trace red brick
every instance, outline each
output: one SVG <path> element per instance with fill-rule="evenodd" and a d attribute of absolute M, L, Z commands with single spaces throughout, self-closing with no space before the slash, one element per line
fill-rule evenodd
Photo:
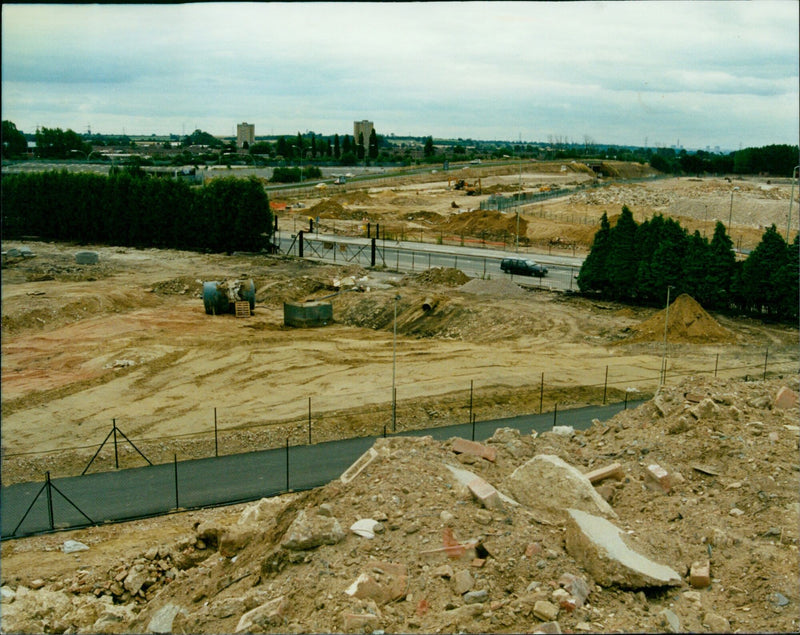
<path fill-rule="evenodd" d="M 794 408 L 798 407 L 799 400 L 798 393 L 784 386 L 779 389 L 779 390 L 775 399 L 774 406 L 775 408 L 786 409 Z"/>
<path fill-rule="evenodd" d="M 466 485 L 476 499 L 487 509 L 502 509 L 503 505 L 498 491 L 490 484 L 481 478 L 477 477 Z"/>
<path fill-rule="evenodd" d="M 460 438 L 455 438 L 452 444 L 452 452 L 468 454 L 493 462 L 496 460 L 496 449 L 476 442 Z"/>

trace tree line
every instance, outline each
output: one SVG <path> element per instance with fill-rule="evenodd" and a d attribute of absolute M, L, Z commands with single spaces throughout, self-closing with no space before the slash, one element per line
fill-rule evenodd
<path fill-rule="evenodd" d="M 152 247 L 214 252 L 259 251 L 269 246 L 273 222 L 266 191 L 257 179 L 220 178 L 198 188 L 176 180 L 155 178 L 133 170 L 121 170 L 108 176 L 60 171 L 6 174 L 2 178 L 2 226 L 5 237 L 36 236 L 43 240 L 120 245 L 142 248 Z"/>
<path fill-rule="evenodd" d="M 578 274 L 578 286 L 583 293 L 591 293 L 607 299 L 657 306 L 664 305 L 669 287 L 672 298 L 686 292 L 708 310 L 735 311 L 794 322 L 798 320 L 799 269 L 798 262 L 800 247 L 797 234 L 789 245 L 773 225 L 765 231 L 760 242 L 744 261 L 737 261 L 731 240 L 722 222 L 717 222 L 711 241 L 696 231 L 691 235 L 676 221 L 658 214 L 640 224 L 636 223 L 629 208 L 624 206 L 613 228 L 604 212 L 590 251 Z"/>

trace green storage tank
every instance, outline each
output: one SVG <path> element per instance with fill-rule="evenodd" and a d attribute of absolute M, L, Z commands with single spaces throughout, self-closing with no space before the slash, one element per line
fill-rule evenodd
<path fill-rule="evenodd" d="M 287 326 L 298 327 L 313 327 L 324 326 L 332 322 L 332 303 L 323 301 L 310 301 L 308 302 L 290 302 L 284 303 L 284 323 Z"/>

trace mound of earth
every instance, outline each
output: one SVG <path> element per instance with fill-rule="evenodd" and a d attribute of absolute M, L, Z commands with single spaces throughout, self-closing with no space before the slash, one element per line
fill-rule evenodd
<path fill-rule="evenodd" d="M 309 215 L 327 218 L 340 218 L 346 209 L 338 202 L 332 199 L 324 199 L 310 208 L 309 209 Z"/>
<path fill-rule="evenodd" d="M 413 212 L 401 216 L 402 220 L 433 225 L 440 223 L 444 217 L 439 213 L 422 210 L 421 211 Z"/>
<path fill-rule="evenodd" d="M 341 203 L 350 205 L 354 204 L 363 205 L 368 205 L 374 202 L 372 197 L 364 190 L 355 190 L 355 191 L 339 194 L 334 197 L 335 200 Z"/>
<path fill-rule="evenodd" d="M 528 293 L 508 278 L 492 279 L 483 279 L 475 278 L 460 287 L 459 290 L 466 293 L 499 297 L 520 297 L 524 296 Z"/>
<path fill-rule="evenodd" d="M 488 210 L 477 210 L 453 215 L 441 226 L 442 230 L 459 235 L 469 235 L 501 240 L 517 233 L 517 219 L 515 214 L 505 214 L 498 211 Z M 518 232 L 521 237 L 526 236 L 528 224 L 524 218 L 520 217 L 518 223 Z"/>
<path fill-rule="evenodd" d="M 421 285 L 431 285 L 460 286 L 469 282 L 470 278 L 459 269 L 444 267 L 434 267 L 412 276 L 408 276 L 403 281 L 409 280 Z"/>
<path fill-rule="evenodd" d="M 120 633 L 355 633 L 798 632 L 798 586 L 797 376 L 762 383 L 694 377 L 661 391 L 655 399 L 579 431 L 564 426 L 537 435 L 501 427 L 481 442 L 398 436 L 380 439 L 341 476 L 320 488 L 223 510 L 210 510 L 3 542 L 2 631 L 18 633 L 67 632 Z"/>
<path fill-rule="evenodd" d="M 721 325 L 712 317 L 689 294 L 681 294 L 670 306 L 632 329 L 634 333 L 627 341 L 659 341 L 664 339 L 665 323 L 668 312 L 667 341 L 675 343 L 715 343 L 732 342 L 735 338 L 733 333 Z"/>

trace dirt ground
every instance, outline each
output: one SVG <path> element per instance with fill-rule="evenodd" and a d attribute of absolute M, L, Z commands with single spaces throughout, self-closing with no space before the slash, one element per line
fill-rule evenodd
<path fill-rule="evenodd" d="M 543 376 L 545 410 L 616 400 L 655 395 L 663 357 L 664 311 L 634 308 L 538 290 L 526 291 L 504 279 L 470 280 L 452 269 L 413 275 L 324 265 L 276 256 L 218 255 L 25 241 L 3 244 L 3 250 L 27 246 L 33 257 L 7 259 L 2 271 L 2 484 L 80 473 L 110 430 L 113 421 L 154 462 L 213 455 L 213 420 L 217 416 L 222 454 L 304 442 L 309 407 L 316 441 L 379 432 L 391 419 L 392 376 L 395 368 L 399 430 L 467 421 L 471 382 L 477 420 L 539 411 Z M 677 405 L 690 385 L 705 386 L 717 368 L 717 383 L 696 390 L 718 396 L 734 392 L 741 417 L 663 440 L 662 424 L 680 428 L 681 409 L 652 424 L 652 411 L 604 428 L 544 444 L 523 438 L 518 454 L 489 480 L 498 485 L 521 459 L 546 450 L 584 468 L 622 458 L 631 482 L 614 495 L 614 507 L 630 527 L 653 520 L 659 526 L 647 549 L 662 562 L 690 564 L 708 547 L 701 539 L 717 525 L 734 551 L 713 601 L 702 597 L 703 612 L 684 612 L 685 592 L 644 594 L 604 588 L 588 610 L 559 618 L 562 629 L 612 631 L 661 630 L 660 608 L 672 607 L 687 628 L 702 630 L 704 613 L 724 615 L 731 630 L 797 630 L 797 439 L 790 429 L 798 412 L 748 407 L 752 389 L 771 400 L 783 384 L 797 391 L 797 329 L 704 313 L 690 298 L 678 298 L 669 312 L 666 385 Z M 137 522 L 131 532 L 122 525 L 3 543 L 2 582 L 18 594 L 3 607 L 3 631 L 59 632 L 59 627 L 109 632 L 147 631 L 148 603 L 95 590 L 136 563 L 149 567 L 160 555 L 138 562 L 149 547 L 179 542 L 180 549 L 204 556 L 180 571 L 207 576 L 233 590 L 239 585 L 229 559 L 184 538 L 196 523 L 236 524 L 242 506 Z M 532 631 L 539 622 L 520 603 L 532 578 L 555 587 L 564 564 L 560 530 L 524 523 L 522 535 L 512 531 L 523 522 L 492 517 L 487 528 L 453 524 L 457 536 L 515 534 L 523 553 L 530 542 L 545 547 L 541 575 L 522 574 L 520 553 L 493 584 L 492 602 L 466 620 L 441 613 L 460 610 L 461 599 L 438 587 L 450 578 L 424 574 L 403 602 L 380 606 L 381 622 L 366 618 L 371 631 Z M 587 250 L 596 227 L 581 221 L 629 205 L 638 218 L 651 210 L 678 215 L 682 223 L 708 227 L 728 209 L 731 184 L 723 180 L 674 179 L 581 192 L 526 211 L 526 232 L 534 249 L 558 238 Z M 314 205 L 327 204 L 338 227 L 372 217 L 388 222 L 447 223 L 476 201 L 438 181 L 336 195 L 340 211 L 327 196 L 308 200 L 294 213 L 302 221 Z M 385 537 L 423 536 L 432 549 L 442 528 L 439 510 L 467 511 L 463 500 L 416 501 L 422 463 L 403 475 L 388 464 L 371 476 L 370 496 L 384 510 L 400 495 L 405 520 Z M 748 245 L 788 207 L 789 186 L 737 182 L 732 223 Z M 313 508 L 329 497 L 338 517 L 367 514 L 357 501 L 367 493 L 345 488 L 288 499 L 268 533 L 248 545 L 246 562 L 261 561 L 300 509 Z M 259 630 L 306 632 L 343 631 L 341 590 L 314 588 L 285 622 Z M 326 573 L 293 561 L 294 580 L 327 580 L 348 586 L 369 558 L 401 558 L 387 546 L 356 544 L 350 535 L 346 553 L 324 555 Z M 205 315 L 201 282 L 251 277 L 256 285 L 256 307 L 250 318 Z M 29 598 L 51 608 L 67 597 L 106 597 L 114 608 L 88 608 L 69 625 L 44 608 L 28 622 L 6 622 L 11 605 L 24 606 L 23 589 L 40 586 Z M 177 604 L 205 607 L 173 632 L 231 632 L 244 611 L 237 608 L 225 618 L 208 593 L 198 601 L 175 590 Z M 320 298 L 353 287 L 332 298 L 334 322 L 322 328 L 294 329 L 283 324 L 283 302 Z M 642 446 L 687 478 L 680 491 L 657 498 L 641 489 Z M 688 468 L 682 443 L 694 434 L 684 449 L 698 454 L 722 443 L 731 457 L 718 455 L 716 477 Z M 572 166 L 565 176 L 560 170 L 522 173 L 525 186 L 555 186 L 592 177 Z M 244 584 L 269 585 L 271 597 L 293 593 L 284 578 L 262 570 Z M 397 452 L 419 452 L 438 461 L 448 447 L 393 439 Z M 698 510 L 729 509 L 735 504 L 747 513 L 743 520 L 722 515 L 705 528 Z M 481 175 L 483 187 L 514 187 L 518 175 Z M 92 548 L 68 557 L 57 548 L 72 534 Z M 74 253 L 89 248 L 99 253 L 98 265 L 76 265 Z M 768 459 L 774 461 L 756 484 L 746 463 Z M 769 383 L 739 386 L 735 378 L 761 379 L 766 358 Z M 123 449 L 122 468 L 143 464 L 136 453 Z M 100 454 L 97 469 L 113 469 L 113 456 Z M 153 600 L 165 579 L 159 579 L 141 599 Z M 790 604 L 775 604 L 770 593 L 780 593 Z M 102 612 L 123 612 L 98 624 Z M 406 532 L 415 517 L 422 529 Z M 786 518 L 765 511 L 786 508 Z M 744 524 L 750 515 L 765 527 Z M 676 513 L 694 521 L 675 524 Z M 54 592 L 51 605 L 38 593 Z M 780 583 L 795 567 L 791 583 Z M 396 295 L 397 339 L 393 335 Z"/>

